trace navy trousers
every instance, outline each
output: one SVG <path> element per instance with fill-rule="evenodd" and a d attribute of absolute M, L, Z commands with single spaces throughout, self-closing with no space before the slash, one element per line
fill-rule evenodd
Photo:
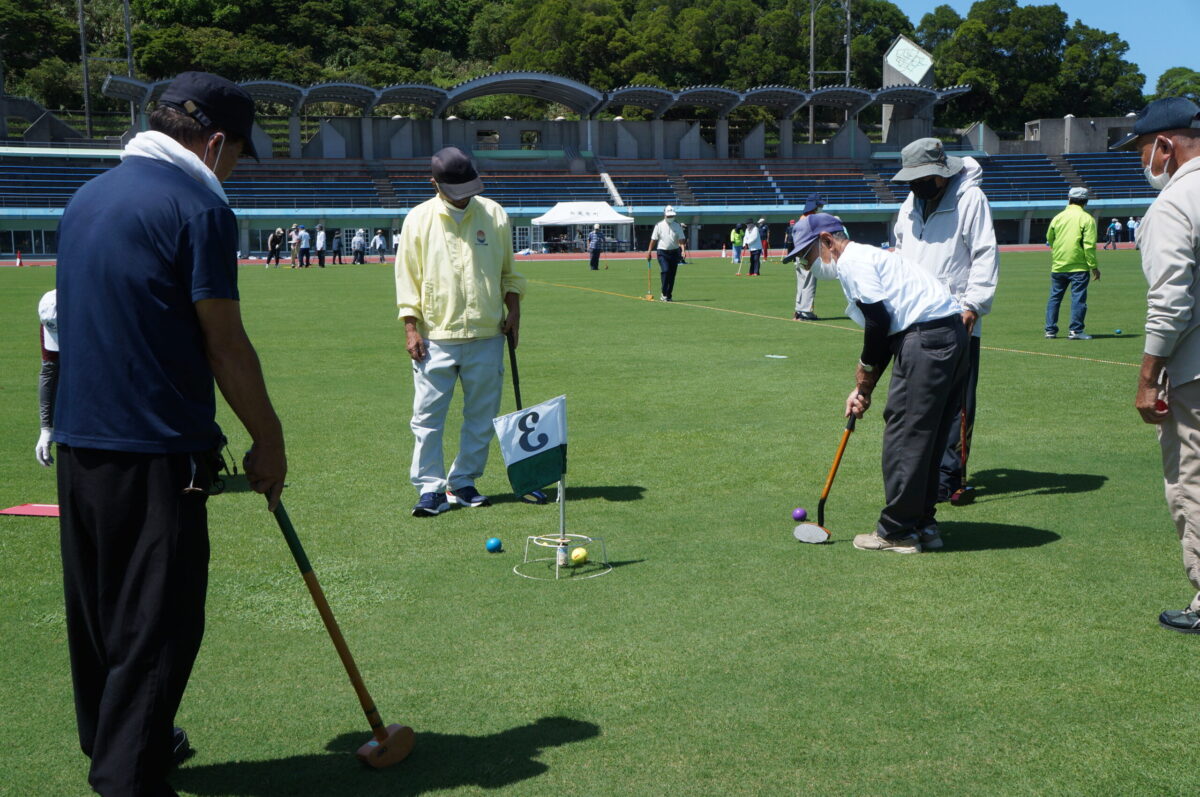
<path fill-rule="evenodd" d="M 168 797 L 176 792 L 165 782 L 171 763 L 171 728 L 203 637 L 209 547 L 205 493 L 184 491 L 194 478 L 190 454 L 153 455 L 58 446 L 57 453 L 61 549 L 63 566 L 67 633 L 80 747 L 91 760 L 89 783 L 99 794 L 115 797 Z"/>
<path fill-rule="evenodd" d="M 661 294 L 668 300 L 673 299 L 673 289 L 678 267 L 682 254 L 682 249 L 665 250 L 656 249 L 660 270 Z"/>

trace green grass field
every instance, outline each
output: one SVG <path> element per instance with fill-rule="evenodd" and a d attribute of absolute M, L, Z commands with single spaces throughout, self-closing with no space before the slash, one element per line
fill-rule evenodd
<path fill-rule="evenodd" d="M 705 260 L 681 268 L 673 305 L 645 302 L 645 265 L 635 259 L 592 273 L 583 262 L 522 263 L 531 284 L 524 305 L 520 367 L 525 402 L 568 394 L 570 444 L 569 530 L 603 537 L 616 569 L 601 578 L 552 583 L 514 576 L 525 536 L 556 530 L 557 510 L 509 501 L 426 520 L 410 518 L 411 383 L 388 265 L 301 271 L 242 268 L 243 311 L 287 435 L 291 471 L 284 499 L 385 720 L 411 724 L 419 734 L 412 758 L 389 771 L 364 771 L 349 753 L 369 737 L 356 700 L 262 497 L 237 490 L 210 500 L 212 551 L 207 636 L 179 716 L 198 752 L 172 779 L 186 795 L 651 795 L 1196 794 L 1200 775 L 1185 756 L 1200 730 L 1200 699 L 1191 685 L 1199 640 L 1159 629 L 1158 611 L 1183 607 L 1191 596 L 1163 496 L 1156 438 L 1131 409 L 1146 293 L 1135 252 L 1100 252 L 1103 280 L 1090 290 L 1089 343 L 1042 339 L 1047 257 L 1005 253 L 995 311 L 986 321 L 973 471 L 979 501 L 939 513 L 947 546 L 940 552 L 910 557 L 856 551 L 848 540 L 871 527 L 881 505 L 880 400 L 853 435 L 826 510 L 834 544 L 808 547 L 792 540 L 791 507 L 814 507 L 844 423 L 841 413 L 861 341 L 835 285 L 819 286 L 817 324 L 792 323 L 793 271 L 770 260 L 761 279 L 735 278 L 729 261 Z M 0 710 L 0 795 L 87 794 L 86 763 L 76 742 L 64 631 L 56 522 L 0 516 Z M 53 269 L 2 269 L 0 273 L 0 441 L 0 505 L 56 501 L 53 473 L 36 466 L 37 298 L 54 283 Z M 496 447 L 480 490 L 508 495 Z M 224 407 L 220 419 L 236 452 L 248 447 L 247 435 Z M 505 553 L 489 556 L 482 545 L 493 534 L 504 539 Z"/>

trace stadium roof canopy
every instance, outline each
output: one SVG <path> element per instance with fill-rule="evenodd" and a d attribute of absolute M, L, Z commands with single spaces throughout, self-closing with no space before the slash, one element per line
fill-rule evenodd
<path fill-rule="evenodd" d="M 615 89 L 607 94 L 605 101 L 597 108 L 597 112 L 609 106 L 618 106 L 631 105 L 650 109 L 656 116 L 660 116 L 675 103 L 676 96 L 674 92 L 660 87 L 636 85 L 631 85 Z"/>
<path fill-rule="evenodd" d="M 250 81 L 239 84 L 257 101 L 274 103 L 288 106 L 297 112 L 302 105 L 305 93 L 304 89 L 296 85 L 282 82 L 262 80 L 264 81 Z"/>
<path fill-rule="evenodd" d="M 605 100 L 602 93 L 586 85 L 570 79 L 537 72 L 501 72 L 473 79 L 460 84 L 450 89 L 442 103 L 435 110 L 435 114 L 440 113 L 449 107 L 461 102 L 478 97 L 505 94 L 513 94 L 532 97 L 562 104 L 582 115 L 588 115 Z"/>
<path fill-rule="evenodd" d="M 845 110 L 852 115 L 859 113 L 875 101 L 875 96 L 873 92 L 862 88 L 850 86 L 826 86 L 814 90 L 810 93 L 809 104 L 816 106 L 834 107 Z"/>
<path fill-rule="evenodd" d="M 891 104 L 910 104 L 918 106 L 927 106 L 946 102 L 951 98 L 970 91 L 970 86 L 956 86 L 938 90 L 922 86 L 908 85 L 887 86 L 875 93 L 875 102 Z"/>
<path fill-rule="evenodd" d="M 425 84 L 398 84 L 379 89 L 352 83 L 325 83 L 306 88 L 285 82 L 261 80 L 240 83 L 255 100 L 286 105 L 296 114 L 309 103 L 334 102 L 360 107 L 368 115 L 381 103 L 411 104 L 426 107 L 437 117 L 458 103 L 479 97 L 509 94 L 532 97 L 564 105 L 584 117 L 592 117 L 609 106 L 632 105 L 649 109 L 657 119 L 674 106 L 697 106 L 715 109 L 721 118 L 743 105 L 775 109 L 780 118 L 789 118 L 808 105 L 840 108 L 853 115 L 872 105 L 881 103 L 926 106 L 945 102 L 970 90 L 966 85 L 937 89 L 920 86 L 889 86 L 876 91 L 850 86 L 827 86 L 808 92 L 794 87 L 777 85 L 761 86 L 742 91 L 720 86 L 694 86 L 675 91 L 659 87 L 631 85 L 604 92 L 568 78 L 540 72 L 515 71 L 495 73 L 470 80 L 448 89 Z M 110 73 L 101 89 L 105 96 L 133 102 L 142 108 L 160 96 L 170 80 L 149 83 Z"/>
<path fill-rule="evenodd" d="M 447 96 L 447 90 L 425 84 L 396 84 L 382 89 L 379 93 L 378 104 L 408 104 L 421 106 L 433 110 L 443 103 Z"/>
<path fill-rule="evenodd" d="M 685 105 L 709 107 L 717 110 L 719 116 L 725 116 L 732 110 L 743 103 L 743 93 L 717 86 L 695 86 L 680 90 L 676 96 L 676 105 Z"/>
<path fill-rule="evenodd" d="M 746 106 L 759 106 L 775 109 L 781 118 L 786 118 L 796 113 L 807 104 L 809 97 L 807 93 L 795 88 L 779 85 L 769 85 L 752 88 L 743 93 L 741 105 Z"/>

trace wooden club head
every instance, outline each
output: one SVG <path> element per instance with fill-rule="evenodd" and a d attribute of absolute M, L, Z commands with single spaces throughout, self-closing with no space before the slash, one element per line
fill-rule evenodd
<path fill-rule="evenodd" d="M 384 768 L 400 762 L 406 758 L 412 751 L 415 741 L 415 734 L 412 728 L 398 724 L 392 724 L 386 728 L 387 737 L 381 741 L 373 738 L 357 750 L 356 756 L 362 763 L 375 768 Z"/>

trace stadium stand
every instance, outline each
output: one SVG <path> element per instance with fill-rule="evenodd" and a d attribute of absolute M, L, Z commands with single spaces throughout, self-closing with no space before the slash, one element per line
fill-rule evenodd
<path fill-rule="evenodd" d="M 1157 194 L 1143 179 L 1140 155 L 1136 152 L 1097 152 L 1067 154 L 1063 156 L 1088 187 L 1094 198 L 1152 198 Z"/>
<path fill-rule="evenodd" d="M 568 172 L 518 173 L 502 173 L 481 171 L 486 188 L 484 195 L 510 208 L 535 207 L 549 207 L 560 201 L 610 201 L 609 192 L 596 174 L 576 175 Z M 423 164 L 426 172 L 421 173 L 389 171 L 388 178 L 391 188 L 401 207 L 410 207 L 429 198 L 431 194 L 427 164 Z"/>
<path fill-rule="evenodd" d="M 882 198 L 874 187 L 879 178 L 853 161 L 840 159 L 804 160 L 773 160 L 769 166 L 769 174 L 782 195 L 786 205 L 803 205 L 807 196 L 812 193 L 820 193 L 828 204 L 865 204 L 893 200 L 885 193 Z"/>
<path fill-rule="evenodd" d="M 0 207 L 64 207 L 75 191 L 84 183 L 114 165 L 115 161 L 92 165 L 81 165 L 77 162 L 60 164 L 15 162 L 7 159 L 0 163 Z"/>
<path fill-rule="evenodd" d="M 987 157 L 975 156 L 983 171 L 983 189 L 990 201 L 1062 200 L 1070 185 L 1046 155 L 1031 155 L 995 155 Z M 902 201 L 908 193 L 904 185 L 889 182 L 900 169 L 899 160 L 888 163 L 881 171 L 881 176 L 887 183 L 896 202 Z"/>
<path fill-rule="evenodd" d="M 363 161 L 316 160 L 292 161 L 268 159 L 258 163 L 248 160 L 241 163 L 224 186 L 232 207 L 259 208 L 307 208 L 320 207 L 375 208 L 387 206 L 383 200 L 390 197 L 390 192 L 381 193 Z"/>

